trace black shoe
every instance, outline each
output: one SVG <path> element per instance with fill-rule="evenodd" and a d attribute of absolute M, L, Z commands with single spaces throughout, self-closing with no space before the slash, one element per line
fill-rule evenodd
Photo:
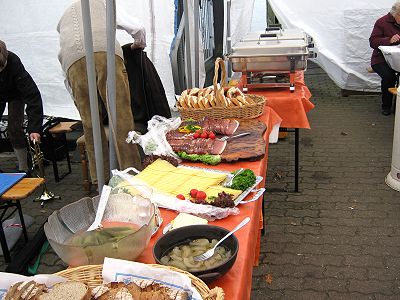
<path fill-rule="evenodd" d="M 383 109 L 382 110 L 382 115 L 387 116 L 389 116 L 391 114 L 391 110 L 387 108 Z"/>

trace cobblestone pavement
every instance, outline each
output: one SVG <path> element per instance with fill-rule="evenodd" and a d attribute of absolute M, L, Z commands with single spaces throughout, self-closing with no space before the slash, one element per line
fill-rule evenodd
<path fill-rule="evenodd" d="M 292 193 L 294 174 L 294 139 L 291 133 L 288 138 L 270 146 L 267 179 L 266 207 L 265 214 L 267 226 L 266 233 L 262 238 L 260 265 L 253 270 L 252 299 L 400 299 L 400 194 L 385 186 L 384 179 L 390 169 L 394 116 L 385 117 L 380 114 L 380 96 L 356 96 L 342 97 L 340 91 L 323 70 L 314 65 L 306 73 L 306 82 L 313 95 L 312 100 L 316 107 L 309 114 L 312 130 L 300 130 L 300 193 Z M 68 203 L 75 201 L 87 195 L 81 187 L 81 169 L 78 153 L 75 149 L 72 153 L 72 172 L 58 183 L 54 182 L 51 166 L 46 167 L 49 190 L 61 196 L 60 200 L 49 201 L 42 210 L 39 203 L 30 201 L 41 191 L 23 202 L 23 212 L 34 217 L 36 223 L 28 229 L 30 238 L 52 212 Z M 49 250 L 42 258 L 38 273 L 53 273 L 66 267 L 53 251 Z M 0 168 L 4 171 L 14 171 L 16 163 L 12 153 L 0 153 Z M 22 238 L 11 253 L 15 255 L 24 245 Z M 4 270 L 6 265 L 0 256 L 0 270 Z M 72 139 L 80 133 L 71 133 L 68 137 Z M 287 190 L 283 192 L 271 191 L 276 189 Z M 64 170 L 66 163 L 60 162 Z"/>
<path fill-rule="evenodd" d="M 300 192 L 268 192 L 265 198 L 266 234 L 262 239 L 260 265 L 253 270 L 252 299 L 400 299 L 400 217 L 400 194 L 385 185 L 384 179 L 390 169 L 391 162 L 394 115 L 387 117 L 380 114 L 380 96 L 356 96 L 342 97 L 340 91 L 322 69 L 314 66 L 306 72 L 306 82 L 313 95 L 312 100 L 316 108 L 308 114 L 312 130 L 300 130 Z M 294 171 L 293 155 L 294 137 L 270 146 L 266 188 L 293 189 Z"/>

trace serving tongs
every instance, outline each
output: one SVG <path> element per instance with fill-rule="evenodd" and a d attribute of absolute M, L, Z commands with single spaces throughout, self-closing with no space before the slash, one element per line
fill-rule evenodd
<path fill-rule="evenodd" d="M 245 133 L 241 133 L 236 135 L 228 136 L 223 136 L 225 137 L 218 138 L 218 140 L 223 141 L 227 141 L 232 139 L 241 137 L 246 136 L 252 134 L 249 132 L 243 132 Z"/>
<path fill-rule="evenodd" d="M 238 175 L 244 171 L 244 169 L 242 168 L 240 168 L 227 182 L 223 184 L 223 186 L 228 187 L 230 187 L 232 184 L 234 178 Z"/>

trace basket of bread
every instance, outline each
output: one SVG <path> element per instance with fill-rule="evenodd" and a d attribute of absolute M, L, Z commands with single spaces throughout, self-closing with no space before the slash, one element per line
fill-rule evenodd
<path fill-rule="evenodd" d="M 129 284 L 112 282 L 107 284 L 103 284 L 102 271 L 104 265 L 86 265 L 67 269 L 55 274 L 71 281 L 85 282 L 91 290 L 92 299 L 148 299 L 185 300 L 189 299 L 188 294 L 179 290 L 175 290 L 158 283 L 147 280 L 137 280 Z M 178 269 L 171 266 L 167 266 L 152 264 L 151 267 L 165 269 L 185 274 L 190 278 L 192 285 L 199 293 L 203 300 L 223 300 L 225 296 L 224 292 L 222 288 L 216 287 L 210 290 L 204 282 L 190 273 Z M 134 298 L 120 298 L 116 297 L 117 293 L 122 291 L 130 293 Z"/>
<path fill-rule="evenodd" d="M 20 281 L 11 279 L 11 283 L 8 288 L 4 287 L 0 288 L 0 299 L 11 300 L 86 300 L 94 299 L 97 300 L 131 300 L 135 299 L 152 300 L 158 299 L 169 300 L 223 300 L 225 296 L 224 292 L 222 288 L 216 287 L 210 290 L 206 284 L 196 277 L 189 273 L 170 266 L 156 265 L 146 265 L 149 267 L 175 272 L 189 277 L 192 287 L 197 291 L 194 293 L 180 285 L 181 281 L 177 280 L 178 284 L 172 285 L 162 281 L 153 280 L 147 276 L 140 276 L 126 280 L 111 281 L 106 284 L 103 280 L 103 265 L 87 265 L 66 269 L 53 275 L 39 275 L 32 277 L 28 277 L 12 274 L 10 277 L 21 279 Z"/>
<path fill-rule="evenodd" d="M 239 88 L 234 86 L 230 87 L 226 86 L 226 71 L 224 62 L 221 58 L 217 58 L 215 62 L 214 76 L 213 81 L 213 86 L 201 89 L 195 88 L 184 90 L 177 100 L 176 105 L 183 119 L 190 118 L 199 119 L 207 116 L 214 119 L 231 118 L 251 119 L 262 115 L 266 101 L 263 96 L 248 94 L 243 94 Z M 218 84 L 218 72 L 221 68 L 221 82 Z"/>

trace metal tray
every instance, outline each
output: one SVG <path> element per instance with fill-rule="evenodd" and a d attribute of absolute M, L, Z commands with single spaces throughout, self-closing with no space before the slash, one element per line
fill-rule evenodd
<path fill-rule="evenodd" d="M 242 202 L 244 202 L 243 200 L 246 198 L 249 193 L 253 192 L 257 192 L 257 193 L 253 198 L 252 200 L 257 200 L 260 195 L 259 196 L 261 190 L 263 194 L 264 190 L 265 191 L 264 189 L 258 190 L 254 190 L 257 186 L 263 179 L 263 177 L 261 176 L 256 176 L 256 182 L 250 187 L 241 193 L 234 201 L 236 206 Z M 178 168 L 183 168 L 196 169 L 207 172 L 224 174 L 228 175 L 227 179 L 220 184 L 222 185 L 230 180 L 233 175 L 231 172 L 227 171 L 211 169 L 207 168 L 199 167 L 192 166 L 178 165 Z M 251 200 L 248 201 L 251 202 Z"/>
<path fill-rule="evenodd" d="M 268 40 L 262 39 L 260 40 L 244 41 L 240 41 L 232 47 L 232 53 L 229 57 L 247 57 L 270 56 L 277 56 L 308 55 L 309 51 L 307 45 L 307 43 L 303 40 L 280 40 L 272 39 Z"/>
<path fill-rule="evenodd" d="M 250 32 L 244 36 L 241 40 L 242 41 L 257 41 L 261 39 L 265 39 L 269 40 L 273 39 L 284 40 L 300 40 L 309 41 L 310 37 L 303 31 L 296 29 L 277 29 L 275 30 Z M 264 34 L 265 35 L 266 34 L 270 36 L 264 37 L 260 36 Z M 272 35 L 276 35 L 277 36 L 272 36 Z"/>

